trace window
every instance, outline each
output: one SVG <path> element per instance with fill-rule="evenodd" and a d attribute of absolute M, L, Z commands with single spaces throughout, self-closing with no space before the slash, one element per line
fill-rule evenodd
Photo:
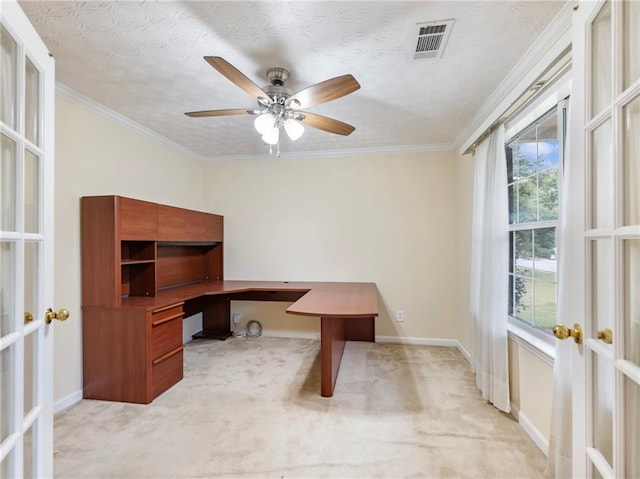
<path fill-rule="evenodd" d="M 559 175 L 561 171 L 564 133 L 564 108 L 554 107 L 520 132 L 506 144 L 506 154 L 508 179 L 510 244 L 509 253 L 509 315 L 531 327 L 549 332 L 556 323 L 557 285 L 556 237 L 559 212 Z"/>

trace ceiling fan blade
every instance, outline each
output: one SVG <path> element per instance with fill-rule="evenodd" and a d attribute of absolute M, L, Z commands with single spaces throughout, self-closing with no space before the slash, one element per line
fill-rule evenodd
<path fill-rule="evenodd" d="M 185 115 L 192 117 L 203 117 L 222 116 L 233 115 L 246 114 L 250 112 L 245 109 L 223 109 L 221 110 L 211 110 L 190 112 L 186 112 Z"/>
<path fill-rule="evenodd" d="M 209 56 L 205 56 L 204 59 L 214 68 L 220 73 L 251 96 L 255 98 L 268 97 L 266 93 L 245 75 L 232 65 L 221 57 Z"/>
<path fill-rule="evenodd" d="M 301 120 L 305 125 L 331 133 L 347 136 L 355 130 L 354 126 L 345 123 L 328 117 L 304 111 L 300 111 L 298 112 L 304 115 L 304 119 Z"/>
<path fill-rule="evenodd" d="M 360 85 L 352 75 L 349 74 L 337 77 L 318 83 L 298 92 L 287 99 L 287 104 L 291 104 L 293 100 L 300 102 L 300 108 L 307 108 L 322 103 L 334 100 L 349 94 L 359 89 Z"/>

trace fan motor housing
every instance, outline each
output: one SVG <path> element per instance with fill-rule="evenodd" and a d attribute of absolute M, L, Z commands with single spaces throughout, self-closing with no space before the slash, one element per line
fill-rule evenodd
<path fill-rule="evenodd" d="M 284 97 L 284 101 L 294 93 L 291 89 L 284 86 L 290 75 L 287 69 L 280 67 L 272 67 L 267 70 L 267 78 L 270 84 L 264 87 L 263 91 L 268 94 L 270 98 L 279 97 L 277 98 Z"/>

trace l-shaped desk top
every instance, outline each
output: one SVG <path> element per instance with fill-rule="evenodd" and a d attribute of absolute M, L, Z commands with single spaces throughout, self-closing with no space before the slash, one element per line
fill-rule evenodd
<path fill-rule="evenodd" d="M 143 308 L 149 312 L 178 303 L 195 303 L 197 308 L 203 311 L 203 331 L 193 337 L 223 339 L 231 334 L 224 331 L 228 329 L 230 315 L 229 304 L 231 300 L 251 300 L 284 301 L 292 302 L 286 311 L 290 314 L 320 317 L 321 352 L 321 396 L 332 397 L 345 343 L 350 340 L 375 342 L 374 318 L 378 315 L 378 303 L 376 283 L 302 282 L 239 281 L 210 281 L 184 285 L 158 291 L 155 297 L 130 297 L 122 300 L 122 307 Z M 194 314 L 194 310 L 189 308 L 190 314 Z"/>
<path fill-rule="evenodd" d="M 122 306 L 143 308 L 151 310 L 164 306 L 173 302 L 184 301 L 202 296 L 221 295 L 232 295 L 236 293 L 261 292 L 280 292 L 299 293 L 303 295 L 287 309 L 287 313 L 310 316 L 354 318 L 378 316 L 378 306 L 377 289 L 375 283 L 329 282 L 288 282 L 266 281 L 245 281 L 225 280 L 194 283 L 158 291 L 155 297 L 131 297 L 123 299 Z"/>

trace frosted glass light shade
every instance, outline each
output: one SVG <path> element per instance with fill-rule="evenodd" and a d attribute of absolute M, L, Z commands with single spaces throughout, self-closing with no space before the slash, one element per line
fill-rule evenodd
<path fill-rule="evenodd" d="M 287 119 L 284 123 L 284 128 L 287 134 L 292 141 L 299 139 L 304 132 L 304 127 L 299 121 L 292 119 Z"/>
<path fill-rule="evenodd" d="M 279 128 L 277 127 L 272 127 L 271 129 L 262 135 L 262 140 L 266 143 L 272 145 L 276 145 L 279 141 Z"/>
<path fill-rule="evenodd" d="M 262 135 L 266 135 L 270 130 L 274 128 L 275 119 L 271 114 L 267 113 L 258 116 L 254 121 L 254 126 L 258 132 Z"/>

